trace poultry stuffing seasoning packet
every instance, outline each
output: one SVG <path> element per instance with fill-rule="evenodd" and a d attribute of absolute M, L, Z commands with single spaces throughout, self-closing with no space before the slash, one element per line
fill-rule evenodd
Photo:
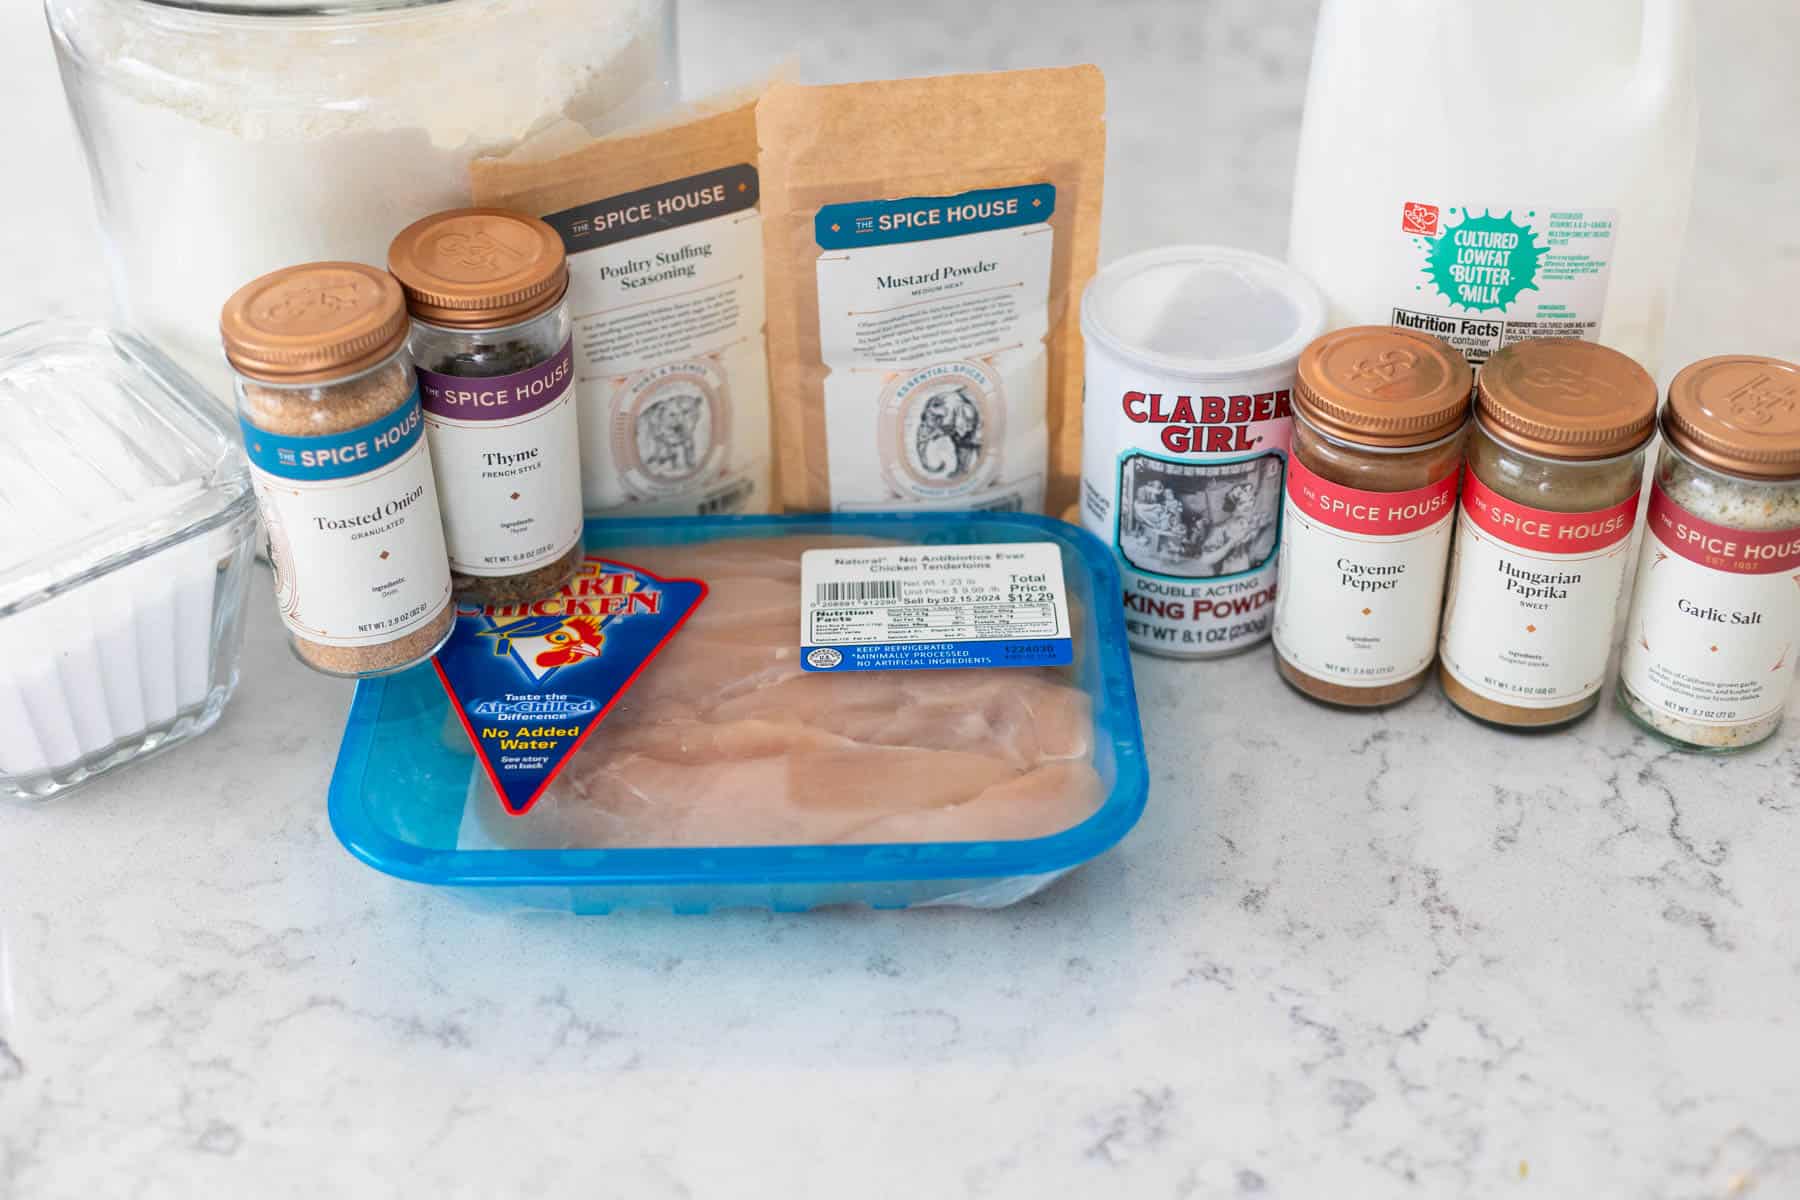
<path fill-rule="evenodd" d="M 768 372 L 764 335 L 763 245 L 753 98 L 728 97 L 688 111 L 673 123 L 577 144 L 553 137 L 505 158 L 476 160 L 469 170 L 474 202 L 539 216 L 561 234 L 569 262 L 584 506 L 589 516 L 685 516 L 769 512 L 773 503 Z"/>
<path fill-rule="evenodd" d="M 922 508 L 1061 512 L 1075 500 L 1080 467 L 1081 357 L 1077 302 L 1096 265 L 1104 151 L 1104 81 L 1097 67 L 1085 66 L 815 87 L 777 84 L 760 99 L 755 116 L 762 174 L 770 368 L 775 396 L 781 502 L 794 512 Z"/>

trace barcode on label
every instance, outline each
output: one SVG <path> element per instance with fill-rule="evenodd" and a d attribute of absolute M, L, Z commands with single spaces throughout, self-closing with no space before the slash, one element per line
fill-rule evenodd
<path fill-rule="evenodd" d="M 901 584 L 897 581 L 830 581 L 817 584 L 815 604 L 859 603 L 897 601 L 901 598 Z"/>

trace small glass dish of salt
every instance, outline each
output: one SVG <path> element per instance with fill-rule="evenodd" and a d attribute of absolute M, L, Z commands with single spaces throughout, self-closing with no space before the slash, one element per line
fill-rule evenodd
<path fill-rule="evenodd" d="M 181 743 L 213 726 L 237 683 L 243 601 L 252 559 L 255 518 L 247 466 L 223 407 L 157 350 L 129 335 L 80 324 L 39 323 L 0 333 L 0 649 L 0 797 L 49 798 L 123 764 Z"/>

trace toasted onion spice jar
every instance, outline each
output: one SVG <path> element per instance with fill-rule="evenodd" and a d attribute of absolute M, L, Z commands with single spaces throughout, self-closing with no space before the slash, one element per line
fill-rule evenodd
<path fill-rule="evenodd" d="M 372 676 L 402 669 L 430 657 L 447 639 L 454 621 L 443 533 L 413 367 L 407 349 L 408 322 L 402 290 L 389 274 L 357 263 L 318 263 L 278 271 L 245 285 L 226 303 L 220 321 L 226 356 L 234 369 L 238 411 L 258 503 L 269 538 L 279 610 L 298 658 L 322 672 L 345 676 Z"/>
<path fill-rule="evenodd" d="M 1383 325 L 1341 329 L 1313 341 L 1300 355 L 1294 405 L 1295 427 L 1285 486 L 1284 529 L 1273 634 L 1277 669 L 1286 681 L 1315 700 L 1369 709 L 1404 700 L 1425 685 L 1435 653 L 1473 373 L 1461 353 L 1432 335 Z"/>
<path fill-rule="evenodd" d="M 1582 717 L 1597 703 L 1610 651 L 1639 498 L 1645 446 L 1653 431 L 1657 388 L 1648 373 L 1629 357 L 1601 345 L 1555 338 L 1514 344 L 1488 359 L 1479 379 L 1440 646 L 1440 677 L 1447 697 L 1465 713 L 1496 725 L 1523 728 L 1556 726 Z"/>
<path fill-rule="evenodd" d="M 1761 743 L 1780 726 L 1800 659 L 1800 365 L 1769 358 L 1731 356 L 1706 359 L 1684 369 L 1672 382 L 1662 418 L 1663 443 L 1650 497 L 1618 688 L 1620 706 L 1647 729 L 1683 749 L 1728 753 Z"/>
<path fill-rule="evenodd" d="M 553 594 L 572 577 L 583 557 L 583 511 L 566 258 L 561 236 L 542 220 L 497 209 L 461 209 L 430 216 L 405 229 L 392 243 L 388 264 L 406 292 L 413 321 L 411 341 L 443 514 L 455 590 L 466 599 L 493 605 L 530 603 Z"/>

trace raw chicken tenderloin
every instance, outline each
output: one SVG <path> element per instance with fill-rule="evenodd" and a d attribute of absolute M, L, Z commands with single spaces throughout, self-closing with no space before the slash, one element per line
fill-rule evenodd
<path fill-rule="evenodd" d="M 528 815 L 511 817 L 484 786 L 477 811 L 479 823 L 498 844 L 537 848 L 775 845 L 1012 839 L 1046 836 L 1076 825 L 1099 807 L 1105 790 L 1092 766 L 1093 726 L 1088 697 L 1059 670 L 1022 668 L 810 674 L 800 667 L 800 553 L 810 548 L 875 545 L 863 539 L 793 538 L 613 550 L 606 556 L 668 578 L 704 579 L 710 593 L 681 631 L 592 734 L 577 757 Z"/>

